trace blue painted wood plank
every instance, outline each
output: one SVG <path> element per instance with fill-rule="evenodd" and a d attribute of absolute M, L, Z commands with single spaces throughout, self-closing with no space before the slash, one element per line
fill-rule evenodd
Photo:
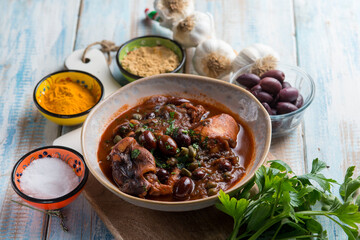
<path fill-rule="evenodd" d="M 58 134 L 59 127 L 45 120 L 37 111 L 32 102 L 32 92 L 35 85 L 41 78 L 51 72 L 61 69 L 63 65 L 63 58 L 72 51 L 73 46 L 79 1 L 73 1 L 65 7 L 57 0 L 37 1 L 7 1 L 0 1 L 0 77 L 1 81 L 0 88 L 0 207 L 0 238 L 31 238 L 38 239 L 42 238 L 47 221 L 43 214 L 34 211 L 11 202 L 11 199 L 20 200 L 9 186 L 10 172 L 15 162 L 24 154 L 34 148 L 46 145 L 50 145 L 52 141 Z"/>
<path fill-rule="evenodd" d="M 305 117 L 305 133 L 307 161 L 310 169 L 312 159 L 317 157 L 325 162 L 330 166 L 325 175 L 342 182 L 346 168 L 353 164 L 357 166 L 356 175 L 360 173 L 359 163 L 360 155 L 360 113 L 357 109 L 357 102 L 360 85 L 358 78 L 360 72 L 359 68 L 360 60 L 359 56 L 360 48 L 360 3 L 356 1 L 319 1 L 295 0 L 296 33 L 298 45 L 299 65 L 312 75 L 316 84 L 316 96 Z M 329 239 L 343 239 L 347 238 L 341 229 L 331 222 L 323 220 L 329 230 Z"/>

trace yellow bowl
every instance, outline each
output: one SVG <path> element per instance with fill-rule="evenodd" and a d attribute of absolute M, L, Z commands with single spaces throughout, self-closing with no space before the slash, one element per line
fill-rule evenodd
<path fill-rule="evenodd" d="M 68 125 L 66 126 L 76 125 L 84 122 L 88 114 L 95 105 L 103 98 L 104 88 L 100 80 L 94 76 L 88 73 L 82 71 L 74 70 L 65 70 L 53 73 L 46 76 L 37 84 L 34 90 L 33 97 L 34 102 L 40 113 L 45 117 L 51 121 L 60 125 Z M 91 108 L 83 112 L 75 114 L 67 115 L 54 113 L 49 111 L 42 106 L 41 103 L 43 99 L 47 92 L 53 85 L 53 84 L 63 80 L 71 81 L 76 83 L 88 89 L 95 98 L 96 102 Z"/>

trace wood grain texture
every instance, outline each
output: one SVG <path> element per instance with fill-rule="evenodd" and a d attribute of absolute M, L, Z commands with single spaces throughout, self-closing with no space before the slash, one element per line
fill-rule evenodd
<path fill-rule="evenodd" d="M 0 238 L 8 239 L 13 238 L 28 238 L 39 239 L 43 237 L 47 223 L 47 218 L 42 214 L 16 204 L 12 203 L 11 199 L 19 200 L 9 184 L 11 169 L 15 162 L 24 154 L 30 150 L 40 146 L 49 145 L 58 134 L 59 127 L 45 120 L 37 111 L 32 102 L 32 92 L 35 85 L 42 77 L 61 68 L 64 57 L 70 53 L 74 42 L 78 1 L 71 1 L 66 6 L 55 0 L 45 1 L 0 1 L 0 48 L 0 77 L 1 81 L 0 88 L 0 159 L 1 163 L 0 172 Z"/>
<path fill-rule="evenodd" d="M 299 65 L 307 71 L 314 78 L 316 85 L 316 97 L 305 116 L 305 131 L 306 151 L 308 168 L 311 168 L 311 160 L 317 157 L 327 163 L 330 167 L 324 174 L 342 183 L 346 168 L 352 165 L 357 166 L 356 175 L 360 173 L 359 163 L 360 155 L 360 113 L 357 105 L 359 97 L 360 82 L 358 81 L 360 72 L 360 54 L 360 1 L 317 1 L 295 0 L 295 10 L 299 59 Z M 329 239 L 346 239 L 346 236 L 341 229 L 328 221 L 323 220 L 329 230 Z"/>

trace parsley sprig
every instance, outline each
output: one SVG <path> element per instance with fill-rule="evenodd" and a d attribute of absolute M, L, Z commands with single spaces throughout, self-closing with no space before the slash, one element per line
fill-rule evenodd
<path fill-rule="evenodd" d="M 354 166 L 349 167 L 345 176 L 344 183 L 340 185 L 339 191 L 341 199 L 330 193 L 332 184 L 338 184 L 335 180 L 327 178 L 319 172 L 326 168 L 326 164 L 318 159 L 314 159 L 312 165 L 312 169 L 310 173 L 298 176 L 294 175 L 290 167 L 282 161 L 278 160 L 270 161 L 270 167 L 263 166 L 256 172 L 255 177 L 241 188 L 237 194 L 236 198 L 228 195 L 221 191 L 219 197 L 221 203 L 217 203 L 217 208 L 234 218 L 234 224 L 233 231 L 229 239 L 247 239 L 251 240 L 260 239 L 327 239 L 327 233 L 318 220 L 316 216 L 323 216 L 333 221 L 340 226 L 351 240 L 359 239 L 358 226 L 360 222 L 360 213 L 358 209 L 360 205 L 360 197 L 356 197 L 356 192 L 360 187 L 360 177 L 353 179 Z M 258 193 L 252 195 L 250 191 L 256 185 L 258 189 Z"/>

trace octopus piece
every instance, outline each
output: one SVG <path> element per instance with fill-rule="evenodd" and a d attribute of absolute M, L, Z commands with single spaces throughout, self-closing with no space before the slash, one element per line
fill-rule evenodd
<path fill-rule="evenodd" d="M 209 112 L 201 105 L 194 106 L 193 104 L 189 103 L 184 103 L 180 106 L 187 109 L 187 112 L 190 117 L 192 123 L 195 123 L 200 121 L 204 119 L 208 116 Z"/>
<path fill-rule="evenodd" d="M 154 157 L 147 149 L 143 147 L 132 137 L 126 137 L 116 144 L 109 155 L 112 162 L 112 175 L 115 182 L 121 191 L 131 195 L 142 197 L 145 197 L 147 194 L 157 196 L 171 194 L 175 183 L 179 177 L 179 170 L 174 169 L 175 174 L 171 175 L 166 184 L 159 183 L 156 173 L 156 166 Z"/>
<path fill-rule="evenodd" d="M 202 139 L 206 138 L 211 139 L 216 139 L 216 141 L 212 141 L 213 145 L 214 144 L 218 146 L 212 146 L 211 152 L 216 152 L 222 149 L 229 150 L 229 146 L 232 147 L 236 147 L 237 135 L 239 131 L 239 127 L 237 123 L 234 118 L 227 114 L 221 114 L 206 119 L 202 121 L 200 125 L 193 130 L 200 135 Z"/>

